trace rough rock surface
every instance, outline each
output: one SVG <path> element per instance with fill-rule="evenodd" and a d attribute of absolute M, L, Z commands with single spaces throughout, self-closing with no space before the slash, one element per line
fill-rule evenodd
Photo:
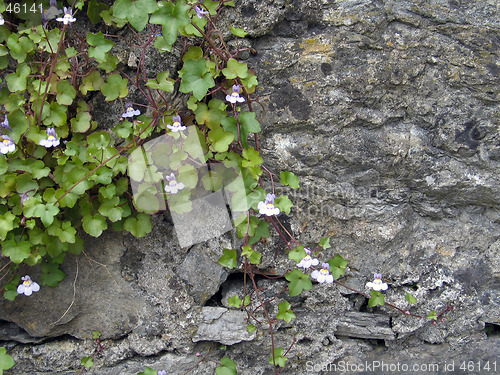
<path fill-rule="evenodd" d="M 469 374 L 481 374 L 477 364 L 498 361 L 500 353 L 500 183 L 500 8 L 497 1 L 433 0 L 329 0 L 261 1 L 237 0 L 236 9 L 225 13 L 225 23 L 243 28 L 251 34 L 247 41 L 258 53 L 245 61 L 256 71 L 260 85 L 258 93 L 266 111 L 261 113 L 262 135 L 260 139 L 264 161 L 274 173 L 289 169 L 301 178 L 300 190 L 282 189 L 296 205 L 287 220 L 293 233 L 305 244 L 316 244 L 321 236 L 330 235 L 333 248 L 324 253 L 327 258 L 339 253 L 350 262 L 344 283 L 361 290 L 374 272 L 382 272 L 390 287 L 385 295 L 396 305 L 404 308 L 406 291 L 418 298 L 414 313 L 440 312 L 450 302 L 454 307 L 446 323 L 434 325 L 427 320 L 408 317 L 388 308 L 367 309 L 365 299 L 343 288 L 320 285 L 293 300 L 281 293 L 276 302 L 288 298 L 297 316 L 289 325 L 281 321 L 274 338 L 275 345 L 288 348 L 295 337 L 283 374 L 324 373 L 342 363 L 359 364 L 378 362 L 419 366 L 420 373 L 441 374 L 452 362 L 457 371 L 464 360 L 477 363 Z M 203 309 L 228 307 L 227 298 L 243 291 L 243 279 L 239 272 L 229 275 L 216 263 L 224 248 L 238 246 L 233 232 L 187 249 L 179 246 L 168 215 L 156 215 L 152 233 L 142 240 L 114 234 L 86 242 L 85 255 L 69 259 L 64 268 L 68 276 L 56 290 L 47 289 L 30 297 L 0 302 L 0 339 L 18 364 L 5 374 L 68 374 L 79 368 L 80 359 L 93 353 L 96 343 L 89 339 L 93 330 L 101 330 L 104 348 L 95 359 L 94 374 L 137 374 L 147 366 L 173 374 L 214 374 L 214 362 L 200 362 L 197 351 L 215 360 L 227 355 L 236 362 L 239 374 L 269 374 L 270 338 L 265 326 L 252 341 L 243 341 L 221 350 L 215 336 L 193 343 L 206 321 Z M 275 237 L 263 246 L 265 267 L 282 273 L 290 265 L 281 257 L 272 257 L 281 245 Z M 258 281 L 264 295 L 273 296 L 285 285 L 283 280 L 262 280 Z M 152 54 L 150 67 L 160 66 L 165 56 Z M 354 316 L 368 333 L 360 338 Z M 367 374 L 387 374 L 378 367 Z M 372 320 L 361 318 L 373 312 Z M 422 369 L 432 363 L 437 367 Z"/>

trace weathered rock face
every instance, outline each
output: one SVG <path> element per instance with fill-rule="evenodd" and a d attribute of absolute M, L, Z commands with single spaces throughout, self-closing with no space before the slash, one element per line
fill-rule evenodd
<path fill-rule="evenodd" d="M 411 312 L 422 315 L 441 310 L 450 302 L 454 307 L 447 323 L 432 325 L 428 320 L 408 317 L 383 307 L 370 312 L 365 299 L 342 288 L 320 285 L 290 301 L 297 317 L 289 324 L 282 322 L 274 336 L 275 345 L 288 348 L 295 337 L 284 374 L 328 371 L 341 363 L 362 364 L 378 361 L 390 364 L 426 365 L 432 363 L 440 366 L 424 373 L 443 373 L 444 365 L 454 363 L 456 370 L 463 361 L 498 361 L 500 314 L 500 84 L 500 8 L 496 1 L 427 0 L 415 1 L 307 1 L 241 1 L 225 14 L 227 24 L 245 28 L 252 36 L 247 41 L 259 53 L 246 61 L 257 73 L 261 87 L 258 93 L 266 111 L 262 113 L 260 143 L 266 164 L 275 174 L 287 168 L 301 177 L 301 188 L 296 191 L 282 189 L 296 205 L 287 220 L 295 236 L 305 244 L 314 244 L 323 236 L 331 236 L 332 249 L 324 254 L 328 259 L 338 252 L 351 262 L 344 283 L 361 290 L 374 272 L 382 272 L 390 286 L 386 296 L 398 306 L 405 307 L 404 294 L 410 291 L 418 300 Z M 210 358 L 219 359 L 226 354 L 237 363 L 240 374 L 269 374 L 270 338 L 268 332 L 254 336 L 217 336 L 218 325 L 240 331 L 246 323 L 228 311 L 227 298 L 243 292 L 243 278 L 237 273 L 230 275 L 216 263 L 224 248 L 238 246 L 233 233 L 187 249 L 179 247 L 168 215 L 156 215 L 153 232 L 143 240 L 111 234 L 87 243 L 84 256 L 67 260 L 65 281 L 56 289 L 0 305 L 0 339 L 17 362 L 14 374 L 70 373 L 94 348 L 90 331 L 101 330 L 106 347 L 96 360 L 96 374 L 137 374 L 147 366 L 173 374 L 214 372 L 214 363 L 199 363 L 195 352 L 210 353 Z M 280 244 L 275 237 L 263 247 L 265 266 L 284 273 L 290 263 L 274 255 Z M 269 298 L 286 286 L 282 280 L 261 280 L 259 285 Z M 217 342 L 234 343 L 226 353 L 219 351 Z M 157 66 L 163 56 L 150 56 L 152 66 Z M 374 368 L 372 374 L 385 373 L 381 368 Z M 476 365 L 471 373 L 481 373 Z"/>

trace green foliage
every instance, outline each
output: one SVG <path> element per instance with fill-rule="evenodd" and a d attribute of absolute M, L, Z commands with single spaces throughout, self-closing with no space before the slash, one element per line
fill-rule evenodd
<path fill-rule="evenodd" d="M 294 189 L 300 188 L 299 187 L 299 180 L 297 176 L 293 173 L 288 171 L 282 171 L 284 172 L 280 172 L 280 176 L 281 182 L 283 185 L 288 186 L 287 185 Z"/>
<path fill-rule="evenodd" d="M 237 374 L 236 367 L 236 363 L 228 358 L 227 355 L 220 360 L 220 364 L 216 369 L 216 375 L 235 375 Z"/>
<path fill-rule="evenodd" d="M 229 268 L 230 269 L 237 267 L 237 263 L 236 260 L 237 254 L 236 250 L 232 249 L 224 249 L 223 252 L 224 255 L 219 259 L 218 263 L 225 267 Z"/>
<path fill-rule="evenodd" d="M 378 305 L 382 306 L 385 305 L 385 296 L 379 291 L 371 290 L 370 292 L 371 298 L 369 298 L 368 305 L 370 307 L 374 307 Z"/>
<path fill-rule="evenodd" d="M 157 375 L 157 371 L 156 371 L 149 367 L 147 367 L 146 366 L 145 371 L 138 373 L 138 375 Z"/>
<path fill-rule="evenodd" d="M 16 364 L 10 355 L 6 354 L 6 350 L 4 347 L 0 347 L 0 375 L 4 374 L 3 373 L 3 370 L 7 370 L 11 368 Z"/>
<path fill-rule="evenodd" d="M 338 279 L 339 278 L 345 274 L 345 268 L 347 267 L 348 261 L 343 258 L 340 254 L 336 254 L 333 259 L 332 259 L 327 262 L 330 266 L 330 271 L 334 278 L 334 279 Z"/>
<path fill-rule="evenodd" d="M 113 6 L 113 15 L 118 18 L 125 19 L 139 32 L 143 30 L 148 22 L 149 14 L 152 13 L 158 9 L 157 1 L 153 0 L 117 0 Z"/>
<path fill-rule="evenodd" d="M 250 246 L 243 246 L 242 249 L 242 256 L 246 256 L 252 264 L 256 264 L 256 265 L 260 264 L 260 260 L 262 256 L 262 254 L 253 250 Z"/>
<path fill-rule="evenodd" d="M 407 291 L 405 298 L 409 305 L 417 304 L 416 303 L 417 301 L 415 297 L 414 297 L 409 293 Z"/>
<path fill-rule="evenodd" d="M 280 367 L 285 367 L 285 366 L 287 359 L 284 355 L 283 357 L 284 349 L 280 347 L 274 349 L 274 362 L 273 359 L 273 355 L 271 355 L 269 362 L 270 364 L 274 364 Z"/>
<path fill-rule="evenodd" d="M 229 297 L 228 300 L 228 305 L 232 307 L 238 308 L 242 306 L 243 305 L 243 301 L 240 299 L 238 295 L 234 295 L 236 296 Z"/>
<path fill-rule="evenodd" d="M 277 318 L 285 321 L 288 323 L 293 319 L 296 317 L 292 310 L 290 309 L 291 305 L 288 301 L 284 301 L 278 305 L 279 311 L 278 315 L 277 313 Z"/>
<path fill-rule="evenodd" d="M 81 359 L 81 365 L 82 365 L 88 370 L 90 368 L 94 365 L 93 358 L 90 356 L 86 356 Z"/>
<path fill-rule="evenodd" d="M 289 290 L 289 296 L 293 297 L 301 294 L 303 290 L 311 290 L 313 286 L 310 280 L 310 275 L 304 273 L 297 269 L 294 269 L 286 274 L 285 277 L 290 283 L 288 288 Z"/>
<path fill-rule="evenodd" d="M 296 248 L 290 251 L 288 254 L 289 259 L 293 260 L 297 263 L 298 263 L 307 255 L 305 251 L 304 246 L 301 245 Z"/>
<path fill-rule="evenodd" d="M 438 317 L 437 313 L 433 310 L 425 317 L 428 319 L 430 319 L 434 321 L 437 321 Z"/>

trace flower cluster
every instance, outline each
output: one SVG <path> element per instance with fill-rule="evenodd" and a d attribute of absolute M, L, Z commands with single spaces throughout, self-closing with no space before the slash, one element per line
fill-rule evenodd
<path fill-rule="evenodd" d="M 275 195 L 270 193 L 266 195 L 266 200 L 258 203 L 258 209 L 260 214 L 263 214 L 267 216 L 271 216 L 280 214 L 280 210 L 277 206 L 276 208 L 274 204 Z"/>
<path fill-rule="evenodd" d="M 173 172 L 172 174 L 171 172 L 170 176 L 166 176 L 166 180 L 168 181 L 168 185 L 166 185 L 164 189 L 168 193 L 175 194 L 180 190 L 184 189 L 185 185 L 181 182 L 177 182 L 176 178 Z"/>
<path fill-rule="evenodd" d="M 171 125 L 167 125 L 167 128 L 171 129 L 173 132 L 177 132 L 187 129 L 185 128 L 187 127 L 182 125 L 181 117 L 178 115 L 174 116 L 173 117 L 173 124 Z"/>
<path fill-rule="evenodd" d="M 245 102 L 245 99 L 244 98 L 240 96 L 240 86 L 238 85 L 233 85 L 232 88 L 232 93 L 227 95 L 226 96 L 226 100 L 233 104 L 237 103 L 236 102 L 240 103 Z"/>
<path fill-rule="evenodd" d="M 27 276 L 22 277 L 23 283 L 18 286 L 17 291 L 18 294 L 24 294 L 25 296 L 29 296 L 34 292 L 36 292 L 40 290 L 40 285 L 35 282 L 31 280 L 30 276 L 26 275 Z"/>
<path fill-rule="evenodd" d="M 319 260 L 315 258 L 311 258 L 311 256 L 312 252 L 308 248 L 304 248 L 305 251 L 307 255 L 297 264 L 297 268 L 298 267 L 306 269 L 311 267 L 312 266 L 316 266 L 319 264 Z"/>
<path fill-rule="evenodd" d="M 76 18 L 73 17 L 72 8 L 70 7 L 66 8 L 65 6 L 64 8 L 64 15 L 65 16 L 56 18 L 56 21 L 62 22 L 66 25 L 71 22 L 71 23 L 76 21 Z"/>
<path fill-rule="evenodd" d="M 322 267 L 321 270 L 315 270 L 311 273 L 311 277 L 320 283 L 325 283 L 323 282 L 329 283 L 333 283 L 334 280 L 333 275 L 330 274 L 330 265 L 327 263 L 322 263 Z"/>
<path fill-rule="evenodd" d="M 6 135 L 2 135 L 3 140 L 2 141 L 0 144 L 0 153 L 5 154 L 15 151 L 16 147 L 14 140 L 10 138 L 10 137 Z"/>
<path fill-rule="evenodd" d="M 382 280 L 382 274 L 378 273 L 375 273 L 374 276 L 374 281 L 372 282 L 368 282 L 366 285 L 366 287 L 372 289 L 376 291 L 386 290 L 389 288 L 388 287 L 387 283 L 383 283 Z"/>
<path fill-rule="evenodd" d="M 58 139 L 55 131 L 54 128 L 48 128 L 46 132 L 48 136 L 47 139 L 43 139 L 38 143 L 42 146 L 46 147 L 47 148 L 59 146 L 60 142 Z"/>
<path fill-rule="evenodd" d="M 133 108 L 133 104 L 129 102 L 128 101 L 125 105 L 126 111 L 120 115 L 124 118 L 136 116 L 138 116 L 141 114 L 140 110 L 136 109 Z"/>

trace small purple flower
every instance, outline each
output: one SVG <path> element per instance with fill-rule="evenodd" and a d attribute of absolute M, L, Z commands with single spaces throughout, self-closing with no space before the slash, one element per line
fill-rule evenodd
<path fill-rule="evenodd" d="M 268 216 L 278 215 L 280 212 L 279 208 L 275 207 L 274 204 L 275 195 L 270 193 L 266 195 L 266 200 L 258 203 L 258 209 L 260 214 L 264 214 Z"/>
<path fill-rule="evenodd" d="M 386 290 L 389 288 L 388 287 L 387 283 L 383 283 L 382 280 L 382 274 L 378 273 L 375 273 L 374 276 L 374 281 L 372 282 L 368 282 L 366 285 L 366 287 L 372 289 L 376 291 Z"/>
<path fill-rule="evenodd" d="M 153 36 L 155 39 L 160 36 L 163 36 L 162 32 L 159 28 L 158 30 L 156 30 Z"/>
<path fill-rule="evenodd" d="M 131 117 L 140 115 L 140 110 L 135 110 L 133 107 L 132 103 L 128 102 L 125 104 L 126 112 L 121 115 L 123 117 Z"/>
<path fill-rule="evenodd" d="M 161 370 L 157 372 L 157 375 L 167 375 L 166 371 L 165 370 Z"/>
<path fill-rule="evenodd" d="M 329 283 L 333 283 L 334 280 L 333 275 L 330 274 L 329 269 L 330 267 L 328 263 L 322 263 L 322 269 L 318 271 L 319 270 L 314 270 L 311 274 L 311 278 L 315 279 L 316 280 L 320 283 L 325 283 L 323 282 Z"/>
<path fill-rule="evenodd" d="M 47 135 L 48 135 L 47 139 L 42 139 L 39 144 L 47 148 L 59 146 L 60 142 L 57 138 L 56 132 L 55 132 L 54 128 L 48 128 L 47 131 Z"/>
<path fill-rule="evenodd" d="M 167 128 L 171 129 L 173 132 L 177 132 L 187 129 L 185 128 L 187 127 L 182 125 L 181 117 L 178 115 L 174 116 L 173 117 L 173 124 L 171 125 L 167 125 Z"/>
<path fill-rule="evenodd" d="M 66 25 L 71 22 L 75 22 L 76 20 L 77 19 L 73 17 L 72 12 L 72 8 L 70 7 L 66 8 L 65 6 L 64 9 L 64 16 L 62 17 L 56 18 L 56 21 L 62 22 Z"/>
<path fill-rule="evenodd" d="M 0 151 L 2 154 L 6 154 L 10 152 L 14 152 L 16 148 L 16 146 L 13 139 L 5 135 L 2 135 L 3 140 L 2 141 L 0 144 Z"/>
<path fill-rule="evenodd" d="M 194 8 L 197 14 L 197 15 L 200 19 L 204 18 L 204 15 L 209 14 L 209 11 L 204 10 L 199 7 L 200 6 L 195 6 L 195 8 Z"/>
<path fill-rule="evenodd" d="M 226 95 L 226 100 L 233 104 L 234 104 L 237 102 L 241 103 L 245 101 L 245 99 L 244 98 L 240 96 L 240 86 L 238 85 L 233 85 L 231 94 Z"/>
<path fill-rule="evenodd" d="M 49 3 L 49 8 L 47 9 L 43 9 L 42 16 L 42 24 L 45 26 L 49 20 L 55 19 L 57 16 L 63 12 L 62 10 L 57 8 L 57 0 L 50 0 Z"/>
<path fill-rule="evenodd" d="M 166 178 L 169 183 L 164 188 L 167 193 L 175 194 L 180 190 L 184 189 L 185 185 L 181 182 L 177 182 L 176 178 L 174 174 L 172 172 L 170 176 L 166 176 Z"/>
<path fill-rule="evenodd" d="M 8 119 L 6 114 L 4 121 L 0 123 L 1 126 L 6 129 L 10 131 L 12 131 L 12 130 L 9 124 Z"/>
<path fill-rule="evenodd" d="M 308 268 L 310 268 L 312 266 L 316 266 L 319 264 L 319 260 L 315 258 L 311 258 L 311 253 L 310 249 L 306 248 L 304 248 L 305 251 L 307 255 L 297 264 L 297 267 L 301 267 L 305 269 Z"/>
<path fill-rule="evenodd" d="M 29 296 L 34 292 L 36 292 L 40 290 L 40 286 L 35 282 L 31 280 L 31 278 L 27 275 L 23 277 L 22 276 L 23 283 L 18 286 L 17 291 L 18 294 L 23 294 L 27 296 Z"/>

